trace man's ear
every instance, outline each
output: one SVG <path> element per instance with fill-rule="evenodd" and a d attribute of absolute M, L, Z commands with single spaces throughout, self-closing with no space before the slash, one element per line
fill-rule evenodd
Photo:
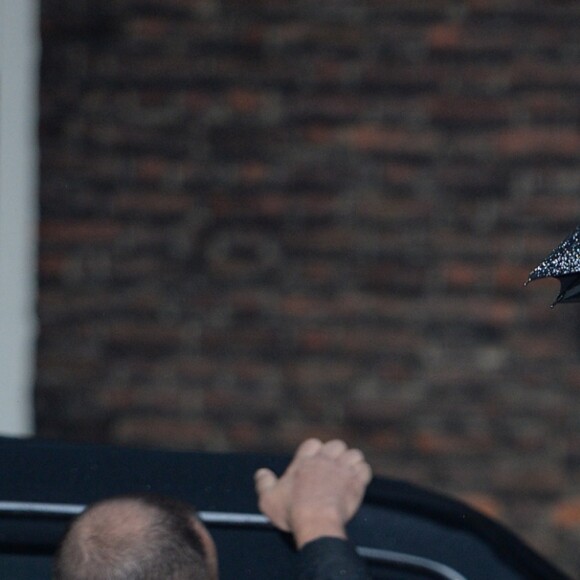
<path fill-rule="evenodd" d="M 219 574 L 217 548 L 211 535 L 203 523 L 196 517 L 192 517 L 190 521 L 193 529 L 197 535 L 201 542 L 206 556 L 206 561 L 211 580 L 218 580 Z"/>

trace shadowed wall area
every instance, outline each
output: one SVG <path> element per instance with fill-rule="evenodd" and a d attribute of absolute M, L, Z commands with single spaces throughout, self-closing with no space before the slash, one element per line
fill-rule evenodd
<path fill-rule="evenodd" d="M 291 451 L 304 436 L 340 437 L 363 449 L 379 474 L 410 480 L 464 498 L 500 519 L 572 574 L 579 572 L 580 510 L 580 304 L 549 308 L 559 285 L 547 280 L 522 288 L 528 274 L 580 221 L 580 5 L 574 2 L 399 0 L 344 0 L 328 2 L 199 0 L 42 0 L 42 35 L 39 337 L 35 419 L 40 436 L 186 449 Z"/>

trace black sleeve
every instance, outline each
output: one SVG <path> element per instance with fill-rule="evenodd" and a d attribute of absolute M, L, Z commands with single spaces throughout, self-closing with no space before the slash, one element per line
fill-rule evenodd
<path fill-rule="evenodd" d="M 332 537 L 323 537 L 307 543 L 299 552 L 298 576 L 299 580 L 371 580 L 363 559 L 357 554 L 353 546 L 348 541 Z"/>

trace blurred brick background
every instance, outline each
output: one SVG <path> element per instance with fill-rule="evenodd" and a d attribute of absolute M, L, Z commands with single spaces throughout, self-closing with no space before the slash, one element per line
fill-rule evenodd
<path fill-rule="evenodd" d="M 39 302 L 40 329 L 36 399 L 38 434 L 59 438 L 190 449 L 290 451 L 304 436 L 342 437 L 365 450 L 379 474 L 407 479 L 466 499 L 503 521 L 572 574 L 580 573 L 580 306 L 549 308 L 559 284 L 548 280 L 522 288 L 527 275 L 580 221 L 580 3 L 531 0 L 342 0 L 315 2 L 284 0 L 43 0 Z"/>

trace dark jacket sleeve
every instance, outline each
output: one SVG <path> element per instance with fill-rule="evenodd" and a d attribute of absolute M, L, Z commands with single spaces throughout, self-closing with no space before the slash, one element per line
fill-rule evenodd
<path fill-rule="evenodd" d="M 339 538 L 325 537 L 307 543 L 299 552 L 299 580 L 371 580 L 364 561 L 356 552 L 352 544 Z"/>

